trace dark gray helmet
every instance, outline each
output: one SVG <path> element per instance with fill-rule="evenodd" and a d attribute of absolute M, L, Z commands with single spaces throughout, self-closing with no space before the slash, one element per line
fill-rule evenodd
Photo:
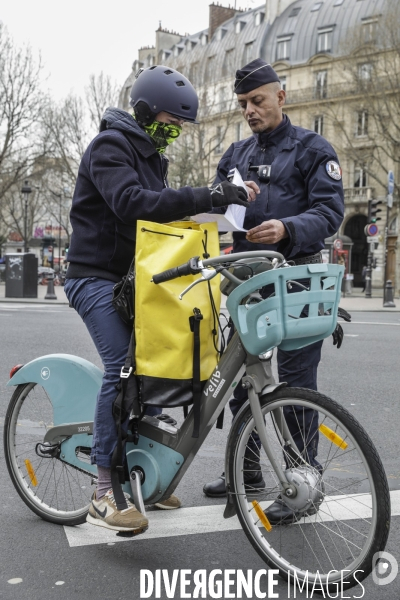
<path fill-rule="evenodd" d="M 196 118 L 198 107 L 198 97 L 196 92 L 189 80 L 176 70 L 169 67 L 159 65 L 139 70 L 135 77 L 135 81 L 132 87 L 130 95 L 130 103 L 140 121 L 147 125 L 153 122 L 157 113 L 165 111 L 176 117 L 197 124 Z"/>

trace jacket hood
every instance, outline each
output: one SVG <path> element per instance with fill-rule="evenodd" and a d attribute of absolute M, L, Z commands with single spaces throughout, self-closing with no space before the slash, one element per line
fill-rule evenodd
<path fill-rule="evenodd" d="M 139 137 L 153 145 L 151 139 L 148 135 L 138 124 L 132 115 L 121 109 L 113 107 L 109 107 L 105 111 L 102 118 L 99 130 L 101 132 L 110 129 L 116 129 L 131 134 L 135 135 L 135 137 Z"/>

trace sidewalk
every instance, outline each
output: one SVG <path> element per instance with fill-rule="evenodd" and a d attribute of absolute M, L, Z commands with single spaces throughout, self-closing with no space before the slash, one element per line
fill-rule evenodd
<path fill-rule="evenodd" d="M 15 302 L 20 303 L 51 304 L 69 304 L 65 294 L 63 286 L 54 286 L 54 292 L 58 299 L 48 300 L 44 300 L 47 293 L 47 285 L 38 285 L 38 298 L 5 298 L 5 283 L 0 283 L 0 302 L 4 302 L 11 303 Z"/>
<path fill-rule="evenodd" d="M 361 288 L 355 288 L 352 294 L 341 298 L 340 306 L 350 312 L 356 312 L 360 311 L 369 312 L 400 312 L 400 298 L 394 298 L 395 308 L 383 308 L 383 289 L 372 289 L 372 298 L 365 298 L 365 294 L 361 292 Z M 47 293 L 47 286 L 38 285 L 38 298 L 5 298 L 5 284 L 0 282 L 0 302 L 33 303 L 46 304 L 64 304 L 68 305 L 68 301 L 66 297 L 62 286 L 54 286 L 54 290 L 57 300 L 46 300 L 45 296 Z M 224 296 L 220 307 L 225 307 L 225 300 Z"/>

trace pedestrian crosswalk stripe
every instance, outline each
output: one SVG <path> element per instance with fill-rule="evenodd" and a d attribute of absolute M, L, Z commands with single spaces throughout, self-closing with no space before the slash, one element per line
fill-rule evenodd
<path fill-rule="evenodd" d="M 143 540 L 200 534 L 239 530 L 241 526 L 236 516 L 228 519 L 223 518 L 225 505 L 216 505 L 186 508 L 170 511 L 159 510 L 146 512 L 149 520 L 149 529 L 138 537 L 126 538 L 117 536 L 115 532 L 88 524 L 81 525 L 74 527 L 63 527 L 70 547 L 76 547 L 88 545 L 103 544 L 114 542 L 132 541 L 138 543 Z M 366 494 L 355 494 L 348 496 L 334 497 L 340 502 L 334 502 L 326 513 L 322 511 L 317 515 L 309 518 L 310 522 L 318 520 L 328 521 L 332 520 L 332 513 L 336 518 L 347 521 L 354 512 L 352 504 L 361 497 L 366 498 Z M 400 490 L 390 492 L 391 500 L 392 516 L 400 516 Z M 367 507 L 365 515 L 361 514 L 359 501 L 356 505 L 358 518 L 362 518 L 370 513 Z M 271 502 L 261 502 L 261 506 L 264 510 Z M 337 507 L 333 510 L 333 504 Z M 329 501 L 328 497 L 324 500 Z"/>

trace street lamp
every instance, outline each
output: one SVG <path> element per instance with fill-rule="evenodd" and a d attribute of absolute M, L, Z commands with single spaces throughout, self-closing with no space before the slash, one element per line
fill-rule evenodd
<path fill-rule="evenodd" d="M 32 191 L 31 187 L 28 185 L 28 181 L 26 180 L 23 187 L 22 186 L 21 192 L 24 196 L 24 200 L 25 204 L 24 209 L 24 252 L 25 254 L 28 250 L 27 241 L 27 235 L 28 235 L 27 231 L 28 205 L 28 201 L 29 195 Z"/>

